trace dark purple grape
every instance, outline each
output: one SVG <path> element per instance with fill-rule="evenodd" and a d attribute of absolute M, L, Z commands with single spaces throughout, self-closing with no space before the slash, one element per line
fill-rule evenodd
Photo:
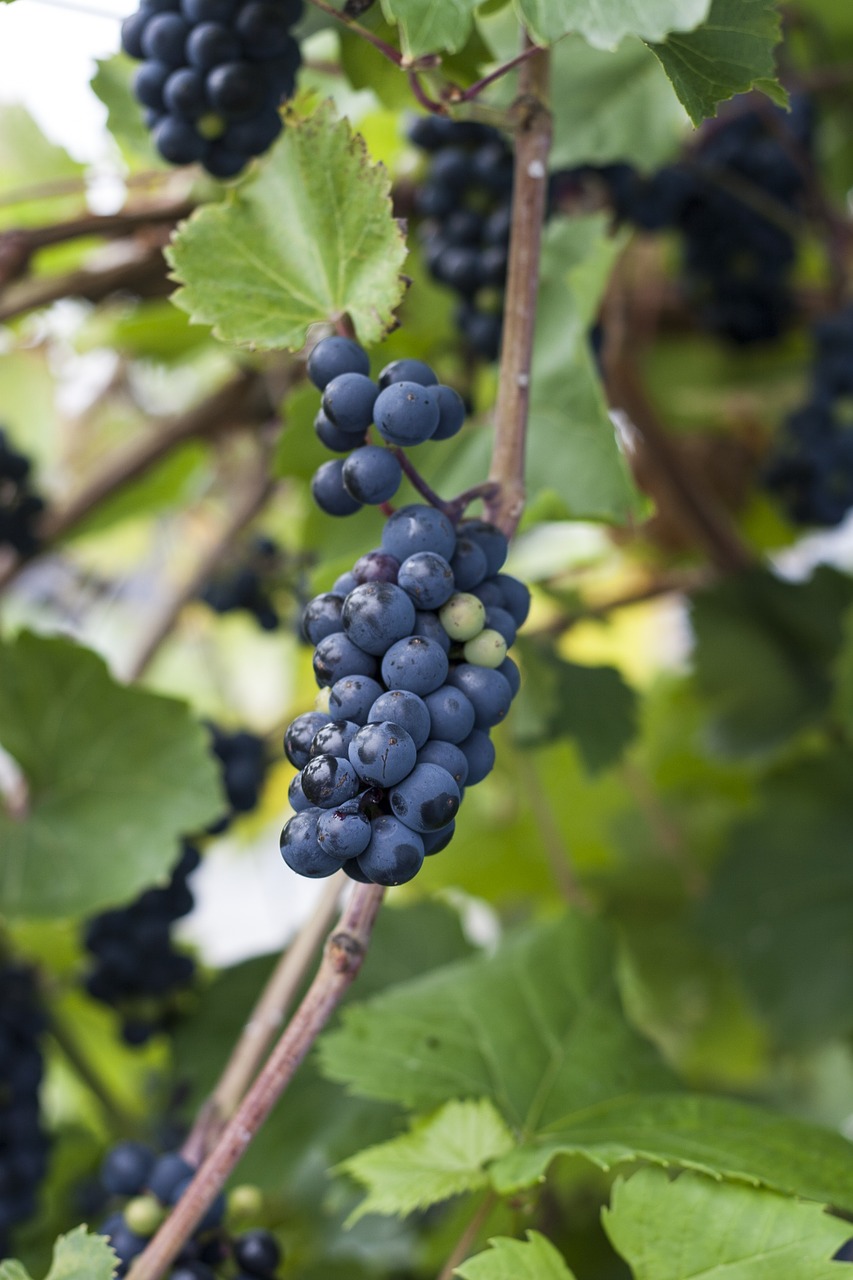
<path fill-rule="evenodd" d="M 145 59 L 163 63 L 175 67 L 180 66 L 185 60 L 185 45 L 190 29 L 187 23 L 179 14 L 172 12 L 156 13 L 146 24 L 141 37 L 141 46 Z"/>
<path fill-rule="evenodd" d="M 394 361 L 385 366 L 380 373 L 378 383 L 380 391 L 394 383 L 407 381 L 424 386 L 432 386 L 438 384 L 438 378 L 432 369 L 423 361 L 410 358 L 403 358 Z"/>
<path fill-rule="evenodd" d="M 164 108 L 164 89 L 173 69 L 165 63 L 153 61 L 146 61 L 136 71 L 133 85 L 134 93 L 139 102 L 155 111 L 162 112 Z"/>
<path fill-rule="evenodd" d="M 401 726 L 409 733 L 417 749 L 421 748 L 430 736 L 431 730 L 431 717 L 426 702 L 416 694 L 403 690 L 392 690 L 382 694 L 374 703 L 368 716 L 368 723 L 392 722 Z"/>
<path fill-rule="evenodd" d="M 395 816 L 414 831 L 421 832 L 435 831 L 445 826 L 455 818 L 460 802 L 459 787 L 447 769 L 433 763 L 419 763 L 408 775 L 390 791 L 389 800 Z"/>
<path fill-rule="evenodd" d="M 334 335 L 320 341 L 312 350 L 307 363 L 308 376 L 313 384 L 322 391 L 338 376 L 348 373 L 356 373 L 367 377 L 370 368 L 368 356 L 362 347 L 350 338 Z"/>
<path fill-rule="evenodd" d="M 399 641 L 390 647 L 382 660 L 382 678 L 389 689 L 404 689 L 423 697 L 441 686 L 447 678 L 449 666 L 447 656 L 439 644 L 423 637 L 415 635 Z"/>
<path fill-rule="evenodd" d="M 190 68 L 182 68 L 170 72 L 163 89 L 163 101 L 168 112 L 174 115 L 195 119 L 207 109 L 207 101 L 204 78 L 200 73 Z"/>
<path fill-rule="evenodd" d="M 435 393 L 438 401 L 439 411 L 439 422 L 431 438 L 436 441 L 449 439 L 456 435 L 463 425 L 465 418 L 465 405 L 458 393 L 451 387 L 441 385 L 436 388 Z"/>
<path fill-rule="evenodd" d="M 354 514 L 361 509 L 361 504 L 345 487 L 343 477 L 343 462 L 339 459 L 334 459 L 321 464 L 311 481 L 312 496 L 320 509 L 330 516 L 343 517 Z"/>
<path fill-rule="evenodd" d="M 399 569 L 399 561 L 394 557 L 379 549 L 366 553 L 357 560 L 352 571 L 356 584 L 361 585 L 368 582 L 381 581 L 396 583 Z"/>
<path fill-rule="evenodd" d="M 302 791 L 311 804 L 323 809 L 333 808 L 355 797 L 360 789 L 359 775 L 348 759 L 325 755 L 318 755 L 311 758 L 302 771 Z"/>
<path fill-rule="evenodd" d="M 315 646 L 326 636 L 343 629 L 341 619 L 344 597 L 335 593 L 327 592 L 314 597 L 305 607 L 302 614 L 301 623 L 302 635 L 307 642 Z"/>
<path fill-rule="evenodd" d="M 291 722 L 284 734 L 284 750 L 289 762 L 299 769 L 303 768 L 310 758 L 310 746 L 316 734 L 332 717 L 318 711 L 312 711 L 300 715 Z"/>
<path fill-rule="evenodd" d="M 370 582 L 357 587 L 345 598 L 342 614 L 343 629 L 352 642 L 367 653 L 380 658 L 395 642 L 411 635 L 415 620 L 415 608 L 406 592 L 390 582 Z M 353 668 L 353 673 L 373 675 L 373 671 L 363 671 Z"/>
<path fill-rule="evenodd" d="M 386 521 L 382 537 L 382 548 L 402 562 L 409 556 L 421 551 L 433 551 L 449 561 L 455 552 L 456 534 L 452 523 L 443 513 L 432 507 L 413 503 L 397 511 Z"/>
<path fill-rule="evenodd" d="M 430 388 L 411 381 L 392 382 L 379 394 L 372 409 L 377 430 L 384 439 L 393 445 L 410 446 L 422 443 L 433 435 L 438 425 L 440 413 L 437 395 Z"/>
<path fill-rule="evenodd" d="M 155 145 L 162 156 L 171 163 L 180 165 L 193 163 L 202 159 L 207 148 L 207 144 L 190 122 L 175 116 L 167 115 L 158 124 L 153 135 Z"/>
<path fill-rule="evenodd" d="M 312 665 L 319 686 L 332 685 L 338 680 L 346 676 L 355 675 L 374 676 L 379 668 L 376 657 L 368 653 L 350 639 L 344 631 L 331 634 L 323 638 L 315 648 Z M 347 716 L 335 718 L 354 719 Z"/>
<path fill-rule="evenodd" d="M 297 874 L 311 878 L 326 878 L 341 869 L 341 860 L 333 857 L 320 846 L 318 839 L 318 820 L 323 811 L 317 808 L 311 808 L 295 815 L 286 824 L 281 834 L 280 849 L 283 860 Z"/>
<path fill-rule="evenodd" d="M 377 385 L 368 377 L 359 373 L 345 373 L 339 375 L 327 384 L 323 394 L 322 407 L 327 416 L 340 431 L 354 436 L 353 446 L 363 437 L 373 421 L 374 407 L 379 393 Z"/>
<path fill-rule="evenodd" d="M 415 876 L 423 864 L 423 842 L 419 835 L 391 816 L 380 816 L 371 823 L 371 840 L 366 850 L 358 859 L 358 867 L 370 882 L 391 886 L 407 882 Z"/>
<path fill-rule="evenodd" d="M 402 480 L 402 467 L 396 456 L 388 450 L 374 445 L 365 445 L 355 449 L 343 463 L 342 477 L 345 488 L 359 503 L 376 505 L 389 501 L 396 493 Z"/>
<path fill-rule="evenodd" d="M 207 76 L 206 86 L 211 106 L 231 120 L 245 120 L 257 114 L 265 106 L 265 85 L 254 64 L 243 60 L 236 60 L 215 66 Z"/>
<path fill-rule="evenodd" d="M 402 562 L 398 575 L 398 584 L 411 598 L 419 610 L 437 610 L 448 601 L 455 589 L 454 576 L 450 565 L 444 557 L 433 552 L 426 551 L 415 553 Z"/>
<path fill-rule="evenodd" d="M 240 41 L 231 27 L 217 22 L 207 22 L 193 27 L 186 41 L 186 59 L 192 67 L 201 72 L 207 72 L 220 65 L 237 61 L 241 55 Z"/>
<path fill-rule="evenodd" d="M 400 725 L 384 721 L 365 725 L 360 729 L 349 746 L 349 761 L 360 778 L 370 785 L 388 787 L 403 780 L 414 768 L 418 752 L 411 736 Z"/>

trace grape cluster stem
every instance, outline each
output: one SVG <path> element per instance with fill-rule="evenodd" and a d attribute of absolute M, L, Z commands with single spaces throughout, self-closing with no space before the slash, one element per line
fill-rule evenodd
<path fill-rule="evenodd" d="M 39 530 L 41 537 L 38 555 L 76 528 L 106 501 L 148 472 L 175 449 L 187 441 L 263 420 L 272 410 L 260 375 L 256 370 L 245 369 L 210 396 L 187 412 L 168 420 L 159 431 L 136 438 L 128 446 L 117 451 L 77 494 L 61 507 L 46 512 Z M 22 557 L 10 553 L 0 564 L 0 589 L 11 581 L 27 561 Z"/>
<path fill-rule="evenodd" d="M 268 1115 L 361 969 L 385 890 L 377 885 L 356 885 L 338 923 L 326 941 L 322 962 L 312 983 L 269 1058 L 171 1215 L 129 1269 L 128 1280 L 158 1280 L 189 1238 Z"/>
<path fill-rule="evenodd" d="M 288 1012 L 316 954 L 337 913 L 342 892 L 349 880 L 341 873 L 327 880 L 314 910 L 282 955 L 247 1020 L 214 1090 L 201 1110 L 180 1154 L 197 1165 L 212 1149 L 263 1064 L 263 1060 Z"/>

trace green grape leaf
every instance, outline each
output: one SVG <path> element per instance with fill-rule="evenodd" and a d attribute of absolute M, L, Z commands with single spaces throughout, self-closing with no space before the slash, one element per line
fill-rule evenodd
<path fill-rule="evenodd" d="M 427 53 L 456 53 L 466 44 L 472 29 L 474 11 L 482 0 L 382 0 L 382 9 L 388 21 L 398 24 L 403 52 L 410 57 L 418 57 Z"/>
<path fill-rule="evenodd" d="M 853 1002 L 850 975 L 853 970 L 853 868 L 850 857 L 850 833 L 853 828 L 852 751 L 840 747 L 812 758 L 784 764 L 762 781 L 756 806 L 730 834 L 724 860 L 717 866 L 702 916 L 705 934 L 734 964 L 757 1009 L 787 1043 L 807 1042 L 848 1032 L 853 1026 Z"/>
<path fill-rule="evenodd" d="M 853 1169 L 849 1144 L 840 1135 L 741 1103 L 685 1093 L 651 1046 L 626 1023 L 613 978 L 613 951 L 608 932 L 595 921 L 571 917 L 524 931 L 507 940 L 495 954 L 450 965 L 346 1010 L 341 1027 L 320 1039 L 319 1052 L 322 1071 L 365 1097 L 400 1103 L 413 1110 L 430 1110 L 454 1099 L 488 1098 L 515 1134 L 519 1145 L 490 1164 L 490 1178 L 500 1192 L 509 1194 L 540 1181 L 557 1154 L 580 1155 L 605 1169 L 621 1162 L 642 1159 L 755 1182 L 842 1207 L 853 1205 Z"/>
<path fill-rule="evenodd" d="M 819 567 L 809 582 L 784 582 L 765 570 L 754 570 L 718 584 L 694 597 L 692 617 L 697 641 L 695 663 L 697 684 L 712 713 L 713 746 L 731 755 L 760 753 L 779 747 L 794 733 L 821 720 L 828 711 L 832 692 L 831 668 L 842 645 L 844 611 L 853 601 L 853 581 L 829 567 Z"/>
<path fill-rule="evenodd" d="M 651 1047 L 627 1025 L 612 976 L 612 944 L 602 926 L 581 918 L 568 919 L 531 929 L 508 939 L 494 956 L 473 958 L 441 969 L 347 1010 L 342 1027 L 320 1040 L 321 1065 L 326 1074 L 366 1096 L 402 1103 L 412 1109 L 431 1109 L 457 1097 L 490 1098 L 512 1128 L 522 1133 L 545 1127 L 576 1106 L 583 1108 L 628 1091 L 675 1087 L 674 1079 Z"/>
<path fill-rule="evenodd" d="M 527 486 L 531 499 L 544 493 L 554 494 L 570 518 L 625 522 L 640 506 L 617 441 L 588 345 L 588 331 L 622 241 L 608 235 L 607 220 L 601 216 L 554 219 L 546 230 L 532 371 L 527 470 Z"/>
<path fill-rule="evenodd" d="M 7 1260 L 0 1263 L 0 1280 L 32 1280 L 30 1274 L 23 1265 L 23 1264 L 16 1260 Z"/>
<path fill-rule="evenodd" d="M 525 673 L 511 723 L 513 737 L 522 746 L 543 745 L 563 736 L 575 739 L 587 768 L 593 772 L 609 766 L 618 760 L 635 735 L 637 728 L 637 696 L 616 668 L 584 666 L 562 659 L 554 645 L 521 638 L 517 641 Z"/>
<path fill-rule="evenodd" d="M 515 0 L 516 9 L 536 43 L 548 44 L 571 32 L 579 34 L 592 45 L 601 49 L 614 49 L 626 35 L 636 35 L 649 40 L 662 40 L 671 31 L 690 31 L 705 20 L 711 6 L 711 0 L 599 0 L 594 5 L 585 0 Z"/>
<path fill-rule="evenodd" d="M 89 1233 L 83 1225 L 57 1240 L 51 1265 L 46 1280 L 111 1280 L 117 1265 L 117 1258 L 105 1237 Z"/>
<path fill-rule="evenodd" d="M 63 1236 L 55 1241 L 52 1263 L 45 1280 L 112 1280 L 119 1261 L 105 1237 L 89 1233 L 84 1225 Z M 31 1280 L 29 1273 L 21 1263 L 15 1260 L 0 1262 L 0 1280 Z"/>
<path fill-rule="evenodd" d="M 581 1155 L 605 1169 L 640 1158 L 660 1165 L 675 1165 L 718 1177 L 766 1185 L 772 1189 L 848 1209 L 853 1208 L 853 1166 L 850 1143 L 837 1133 L 737 1101 L 694 1094 L 669 1094 L 663 1095 L 621 1096 L 575 1112 L 537 1135 L 536 1141 L 501 1158 L 491 1169 L 494 1185 L 505 1195 L 540 1181 L 556 1155 Z"/>
<path fill-rule="evenodd" d="M 183 703 L 114 682 L 101 657 L 65 639 L 24 633 L 0 645 L 0 741 L 22 769 L 29 792 L 24 816 L 0 815 L 0 895 L 6 915 L 42 917 L 87 914 L 111 903 L 124 901 L 167 872 L 176 859 L 181 834 L 202 829 L 222 812 L 222 799 L 207 734 Z"/>
<path fill-rule="evenodd" d="M 680 145 L 687 117 L 662 66 L 647 45 L 637 38 L 626 38 L 613 53 L 595 49 L 579 36 L 566 36 L 551 51 L 553 82 L 571 85 L 571 92 L 556 93 L 552 104 L 554 137 L 550 157 L 551 168 L 558 171 L 584 163 L 604 164 L 629 158 L 638 168 L 652 170 L 672 157 Z"/>
<path fill-rule="evenodd" d="M 680 99 L 695 124 L 714 114 L 720 102 L 755 86 L 781 104 L 788 100 L 775 78 L 774 50 L 781 37 L 781 16 L 778 5 L 771 0 L 713 0 L 707 20 L 695 29 L 671 33 L 663 42 L 650 45 L 673 84 Z"/>
<path fill-rule="evenodd" d="M 454 1274 L 465 1280 L 575 1280 L 574 1275 L 552 1243 L 536 1231 L 528 1231 L 526 1242 L 501 1236 L 489 1241 L 490 1249 L 469 1259 L 455 1269 Z"/>
<path fill-rule="evenodd" d="M 672 1181 L 662 1169 L 644 1169 L 614 1185 L 610 1207 L 603 1210 L 603 1227 L 615 1248 L 629 1264 L 635 1280 L 693 1280 L 718 1275 L 737 1280 L 838 1280 L 839 1266 L 831 1257 L 851 1234 L 851 1225 L 827 1214 L 821 1205 L 801 1202 L 763 1189 L 717 1182 L 687 1173 Z"/>
<path fill-rule="evenodd" d="M 339 1167 L 365 1187 L 368 1194 L 349 1218 L 352 1223 L 369 1213 L 404 1216 L 464 1192 L 471 1192 L 489 1184 L 485 1166 L 512 1148 L 513 1136 L 489 1099 L 450 1102 L 433 1115 L 417 1121 L 408 1133 L 358 1153 Z"/>
<path fill-rule="evenodd" d="M 131 168 L 168 168 L 167 164 L 159 154 L 153 142 L 151 132 L 145 124 L 139 102 L 133 95 L 133 81 L 138 63 L 122 52 L 107 58 L 96 60 L 96 71 L 90 82 L 92 90 L 107 109 L 107 126 L 123 157 Z"/>
<path fill-rule="evenodd" d="M 196 322 L 211 324 L 220 339 L 261 349 L 302 347 L 310 325 L 350 314 L 361 343 L 374 344 L 390 327 L 405 286 L 400 273 L 406 252 L 404 234 L 392 215 L 389 178 L 384 168 L 370 163 L 362 137 L 353 133 L 347 121 L 336 118 L 332 104 L 326 101 L 307 119 L 290 112 L 283 134 L 264 160 L 218 204 L 201 207 L 180 227 L 166 256 L 181 287 L 172 298 Z"/>

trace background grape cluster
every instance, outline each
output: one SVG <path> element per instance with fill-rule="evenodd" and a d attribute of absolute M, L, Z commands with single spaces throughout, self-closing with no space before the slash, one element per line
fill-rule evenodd
<path fill-rule="evenodd" d="M 49 1145 L 41 1120 L 39 1093 L 43 1072 L 43 1060 L 40 1040 L 45 1027 L 45 1019 L 37 993 L 34 971 L 21 965 L 7 962 L 0 967 L 0 1258 L 8 1254 L 8 1234 L 15 1225 L 26 1220 L 35 1212 L 38 1189 L 47 1169 Z"/>
<path fill-rule="evenodd" d="M 740 346 L 777 339 L 795 316 L 791 274 L 797 250 L 796 233 L 807 199 L 812 168 L 813 111 L 807 97 L 795 97 L 788 113 L 759 96 L 737 99 L 729 111 L 700 131 L 695 142 L 683 160 L 646 177 L 628 163 L 584 167 L 559 175 L 554 188 L 559 203 L 578 183 L 601 187 L 618 218 L 649 232 L 675 229 L 682 237 L 681 288 L 699 326 Z"/>
<path fill-rule="evenodd" d="M 509 549 L 507 539 L 497 527 L 478 519 L 455 523 L 438 508 L 414 503 L 391 513 L 385 525 L 381 546 L 365 554 L 325 592 L 307 603 L 302 622 L 304 638 L 314 646 L 313 664 L 323 708 L 297 717 L 284 734 L 285 755 L 298 770 L 288 793 L 295 814 L 282 831 L 281 853 L 290 868 L 308 877 L 323 877 L 343 868 L 355 880 L 390 885 L 407 882 L 420 870 L 425 856 L 439 852 L 451 840 L 464 790 L 485 778 L 495 762 L 489 730 L 506 716 L 519 685 L 518 669 L 506 653 L 529 610 L 529 593 L 524 585 L 501 571 Z M 372 421 L 383 438 L 397 446 L 452 434 L 442 430 L 442 391 L 430 369 L 417 361 L 399 360 L 372 383 L 366 353 L 349 339 L 329 338 L 317 345 L 309 360 L 309 375 L 324 392 L 321 429 L 353 425 L 352 435 L 363 439 Z M 322 509 L 339 516 L 359 508 L 347 469 L 358 459 L 358 492 L 364 497 L 375 473 L 382 483 L 373 501 L 387 501 L 401 480 L 384 485 L 384 458 L 397 456 L 378 446 L 360 445 L 341 466 L 325 463 L 315 477 L 314 492 Z M 454 432 L 462 424 L 452 399 Z"/>
<path fill-rule="evenodd" d="M 806 403 L 787 417 L 765 476 L 766 485 L 782 502 L 790 519 L 796 523 L 830 527 L 839 524 L 853 504 L 853 418 L 850 413 L 853 390 L 853 307 L 849 307 L 821 321 L 813 329 L 814 353 L 809 397 Z"/>
<path fill-rule="evenodd" d="M 126 19 L 122 27 L 123 51 L 142 62 L 133 86 L 137 98 L 146 110 L 146 120 L 161 156 L 172 164 L 201 163 L 210 174 L 221 179 L 237 176 L 251 158 L 267 150 L 282 129 L 278 105 L 293 95 L 301 51 L 290 30 L 302 14 L 302 0 L 143 0 L 139 10 Z"/>
<path fill-rule="evenodd" d="M 218 569 L 201 591 L 200 598 L 210 609 L 219 614 L 244 611 L 254 617 L 261 629 L 269 631 L 277 629 L 280 624 L 280 618 L 271 594 L 271 585 L 280 563 L 281 553 L 278 544 L 268 537 L 258 536 L 253 539 L 238 563 L 228 564 Z"/>
<path fill-rule="evenodd" d="M 101 1170 L 102 1189 L 111 1199 L 111 1213 L 99 1228 L 100 1233 L 107 1236 L 119 1259 L 118 1276 L 125 1275 L 130 1264 L 142 1251 L 166 1214 L 178 1201 L 196 1172 L 196 1167 L 176 1151 L 158 1155 L 150 1148 L 136 1141 L 125 1141 L 113 1147 L 106 1157 Z M 283 1254 L 275 1238 L 268 1230 L 256 1229 L 233 1236 L 223 1225 L 227 1208 L 226 1196 L 222 1193 L 212 1205 L 168 1272 L 166 1280 L 216 1280 L 217 1275 L 226 1274 L 236 1280 L 276 1280 Z"/>
<path fill-rule="evenodd" d="M 460 299 L 454 318 L 458 328 L 474 352 L 489 360 L 496 360 L 500 347 L 504 290 L 508 257 L 513 175 L 512 151 L 499 131 L 482 124 L 431 116 L 417 119 L 409 129 L 409 139 L 430 156 L 425 179 L 416 192 L 415 210 L 421 219 L 420 235 L 426 266 L 436 280 L 454 290 Z"/>
<path fill-rule="evenodd" d="M 123 1037 L 130 1045 L 142 1045 L 153 1035 L 169 1026 L 176 1012 L 176 998 L 190 986 L 195 973 L 195 962 L 191 956 L 174 947 L 171 936 L 172 925 L 192 909 L 194 899 L 187 879 L 200 863 L 200 854 L 194 845 L 186 842 L 167 886 L 148 888 L 128 905 L 108 910 L 93 917 L 86 923 L 83 936 L 84 946 L 94 962 L 85 980 L 86 989 L 93 998 L 116 1009 L 121 1016 Z"/>
<path fill-rule="evenodd" d="M 222 768 L 222 781 L 229 809 L 210 830 L 211 834 L 224 831 L 236 815 L 250 812 L 257 806 L 270 763 L 264 739 L 246 730 L 240 730 L 230 733 L 211 723 L 212 749 Z"/>
<path fill-rule="evenodd" d="M 43 500 L 33 488 L 31 481 L 31 462 L 26 456 L 15 449 L 4 430 L 0 427 L 0 548 L 5 544 L 24 557 L 36 551 L 39 544 L 37 529 L 38 522 L 45 505 Z"/>

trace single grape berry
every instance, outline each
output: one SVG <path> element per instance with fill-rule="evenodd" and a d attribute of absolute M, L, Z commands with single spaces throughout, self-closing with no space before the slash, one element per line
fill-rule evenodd
<path fill-rule="evenodd" d="M 439 422 L 440 412 L 438 398 L 430 388 L 411 381 L 393 382 L 380 392 L 373 407 L 373 415 L 377 429 L 384 439 L 393 445 L 410 446 L 424 442 L 434 434 Z"/>
<path fill-rule="evenodd" d="M 414 878 L 424 862 L 423 842 L 419 834 L 408 828 L 396 818 L 390 815 L 377 817 L 371 824 L 371 840 L 366 850 L 357 860 L 358 868 L 370 882 L 388 886 L 402 884 Z"/>
<path fill-rule="evenodd" d="M 388 721 L 367 723 L 359 731 L 348 748 L 349 759 L 359 777 L 367 784 L 385 787 L 391 786 L 405 778 L 416 765 L 417 750 L 411 735 L 401 726 Z"/>
<path fill-rule="evenodd" d="M 377 505 L 390 500 L 396 493 L 402 480 L 402 467 L 396 456 L 388 450 L 374 445 L 366 445 L 356 449 L 344 460 L 342 468 L 342 479 L 345 488 L 358 503 Z"/>
<path fill-rule="evenodd" d="M 268 1231 L 259 1229 L 246 1232 L 235 1239 L 233 1246 L 235 1262 L 245 1271 L 261 1280 L 267 1280 L 278 1267 L 282 1259 L 282 1252 L 274 1236 Z"/>
<path fill-rule="evenodd" d="M 315 387 L 322 391 L 336 378 L 343 374 L 356 373 L 367 377 L 370 369 L 369 359 L 363 348 L 353 340 L 342 336 L 334 335 L 322 340 L 313 348 L 308 358 L 307 366 L 308 376 Z"/>

